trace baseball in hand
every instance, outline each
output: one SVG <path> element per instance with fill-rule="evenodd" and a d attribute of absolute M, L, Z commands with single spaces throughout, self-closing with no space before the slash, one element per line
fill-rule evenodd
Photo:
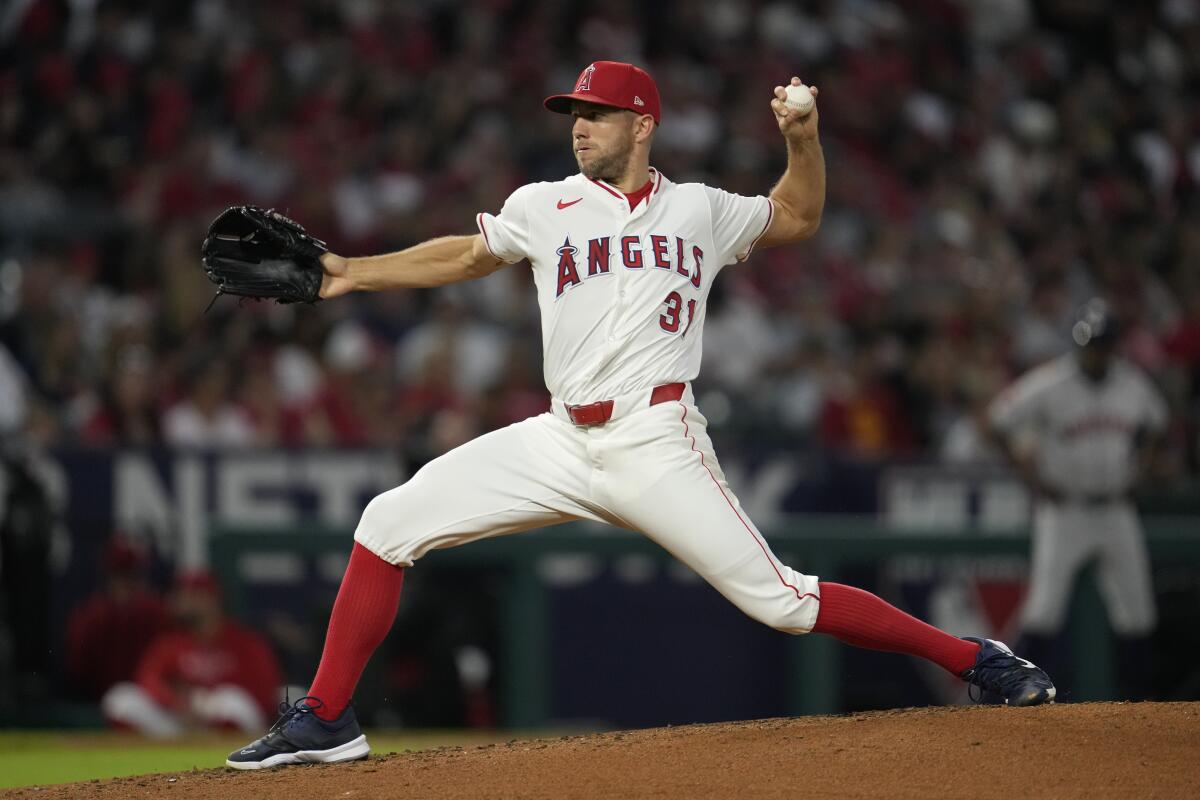
<path fill-rule="evenodd" d="M 814 105 L 814 98 L 808 86 L 802 84 L 800 85 L 789 85 L 785 87 L 786 97 L 785 104 L 789 109 L 793 109 L 799 112 L 802 116 L 808 114 L 812 109 Z"/>

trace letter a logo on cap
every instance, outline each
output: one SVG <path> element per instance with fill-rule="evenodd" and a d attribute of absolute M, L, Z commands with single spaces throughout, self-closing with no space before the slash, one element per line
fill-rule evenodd
<path fill-rule="evenodd" d="M 572 114 L 572 100 L 632 111 L 638 114 L 648 114 L 659 124 L 661 117 L 660 97 L 654 81 L 645 71 L 629 63 L 599 60 L 587 65 L 579 74 L 571 93 L 552 95 L 544 100 L 544 107 L 555 113 Z"/>
<path fill-rule="evenodd" d="M 591 64 L 583 72 L 580 77 L 578 84 L 575 89 L 576 92 L 586 91 L 590 91 L 590 85 L 592 76 L 596 69 L 595 64 Z"/>

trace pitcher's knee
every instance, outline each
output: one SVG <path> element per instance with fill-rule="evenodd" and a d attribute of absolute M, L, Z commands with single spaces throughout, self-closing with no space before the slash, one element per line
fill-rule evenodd
<path fill-rule="evenodd" d="M 819 582 L 817 577 L 803 574 L 783 565 L 777 567 L 773 561 L 769 570 L 764 568 L 767 564 L 761 557 L 754 557 L 721 572 L 706 576 L 712 585 L 746 614 L 757 621 L 779 631 L 794 634 L 809 633 L 815 625 L 819 606 Z"/>
<path fill-rule="evenodd" d="M 403 511 L 403 490 L 406 486 L 402 485 L 375 496 L 365 507 L 360 517 L 358 528 L 374 531 L 387 527 L 388 522 L 394 520 L 395 514 Z"/>
<path fill-rule="evenodd" d="M 753 619 L 774 629 L 788 634 L 804 634 L 810 632 L 815 624 L 820 602 L 814 596 L 797 597 L 793 594 L 781 595 L 770 599 L 756 598 L 746 600 L 736 603 L 741 610 Z"/>
<path fill-rule="evenodd" d="M 406 483 L 374 497 L 363 511 L 354 535 L 354 540 L 389 563 L 406 566 L 411 564 L 409 557 L 416 534 L 412 521 L 417 514 L 417 499 Z"/>

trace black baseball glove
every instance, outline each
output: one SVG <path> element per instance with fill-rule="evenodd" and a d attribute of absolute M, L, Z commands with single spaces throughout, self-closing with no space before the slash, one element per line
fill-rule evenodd
<path fill-rule="evenodd" d="M 234 206 L 221 213 L 209 227 L 201 252 L 203 266 L 208 277 L 217 287 L 219 293 L 259 299 L 275 299 L 278 303 L 318 302 L 323 275 L 320 258 L 328 249 L 324 242 L 309 235 L 300 224 L 273 210 L 252 206 Z"/>

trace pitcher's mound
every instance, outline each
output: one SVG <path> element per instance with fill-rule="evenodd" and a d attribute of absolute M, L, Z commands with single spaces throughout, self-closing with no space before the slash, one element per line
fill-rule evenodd
<path fill-rule="evenodd" d="M 1200 797 L 1200 703 L 1145 703 L 1141 704 L 1074 704 L 1025 709 L 998 707 L 951 707 L 679 727 L 524 741 L 470 748 L 448 748 L 411 754 L 378 755 L 354 764 L 289 767 L 271 771 L 239 772 L 224 769 L 119 779 L 105 782 L 13 791 L 10 796 L 116 798 L 148 796 L 224 800 L 265 800 L 269 798 L 732 798 L 756 797 L 787 798 L 859 797 L 915 798 L 1099 798 Z"/>

